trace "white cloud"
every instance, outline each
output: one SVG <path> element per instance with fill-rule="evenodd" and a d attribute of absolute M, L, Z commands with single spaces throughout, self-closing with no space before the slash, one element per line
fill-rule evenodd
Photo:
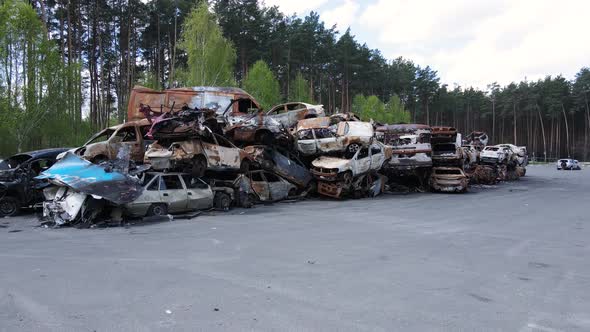
<path fill-rule="evenodd" d="M 329 0 L 316 0 L 312 1 L 298 0 L 264 0 L 264 2 L 268 7 L 277 5 L 284 14 L 289 15 L 296 13 L 300 16 L 304 16 L 308 14 L 309 11 L 314 10 L 318 8 Z"/>
<path fill-rule="evenodd" d="M 428 65 L 438 70 L 443 82 L 483 88 L 490 82 L 497 81 L 502 84 L 521 80 L 526 77 L 530 80 L 541 78 L 546 74 L 563 74 L 570 79 L 583 66 L 590 66 L 590 46 L 587 35 L 587 14 L 590 10 L 590 0 L 574 0 L 558 2 L 548 0 L 490 1 L 455 0 L 379 0 L 367 7 L 358 21 L 362 28 L 377 34 L 375 47 L 382 49 L 385 55 L 391 58 L 402 55 L 424 65 Z"/>
<path fill-rule="evenodd" d="M 360 6 L 359 4 L 352 0 L 345 0 L 342 2 L 333 9 L 327 9 L 321 12 L 321 19 L 325 22 L 327 27 L 331 27 L 335 24 L 342 33 L 356 20 Z"/>

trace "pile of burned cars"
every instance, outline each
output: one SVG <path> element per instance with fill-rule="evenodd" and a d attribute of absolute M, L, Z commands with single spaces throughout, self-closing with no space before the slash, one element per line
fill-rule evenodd
<path fill-rule="evenodd" d="M 248 208 L 256 204 L 291 199 L 299 199 L 316 195 L 339 199 L 369 197 L 406 188 L 418 191 L 465 192 L 472 183 L 493 183 L 523 176 L 527 161 L 526 148 L 507 144 L 488 147 L 488 136 L 482 132 L 473 132 L 464 139 L 454 127 L 439 127 L 420 124 L 379 124 L 363 121 L 351 113 L 326 114 L 322 105 L 293 102 L 276 105 L 266 112 L 248 92 L 235 88 L 203 87 L 169 89 L 163 92 L 135 86 L 131 94 L 128 109 L 128 122 L 102 130 L 79 148 L 54 150 L 55 163 L 48 164 L 32 172 L 30 177 L 40 181 L 38 196 L 25 204 L 43 203 L 42 222 L 53 226 L 72 225 L 87 227 L 101 223 L 118 224 L 128 219 L 212 209 L 226 210 L 233 206 Z M 9 214 L 16 208 L 7 204 L 15 201 L 7 197 L 0 201 L 0 213 Z M 9 169 L 17 167 L 18 162 L 7 159 Z"/>

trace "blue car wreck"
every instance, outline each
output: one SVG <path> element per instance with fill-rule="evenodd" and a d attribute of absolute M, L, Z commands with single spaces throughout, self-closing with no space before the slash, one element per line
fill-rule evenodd
<path fill-rule="evenodd" d="M 88 224 L 102 213 L 110 212 L 120 216 L 109 216 L 115 219 L 120 218 L 121 211 L 117 206 L 134 201 L 143 191 L 139 178 L 130 174 L 126 174 L 127 168 L 117 168 L 114 164 L 97 165 L 83 159 L 69 152 L 64 158 L 50 168 L 42 172 L 36 179 L 48 181 L 51 185 L 42 189 L 46 200 L 43 204 L 43 217 L 47 223 L 53 223 L 58 226 L 68 223 L 73 224 L 77 223 Z M 138 173 L 146 168 L 138 168 Z M 108 206 L 116 208 L 104 209 Z"/>

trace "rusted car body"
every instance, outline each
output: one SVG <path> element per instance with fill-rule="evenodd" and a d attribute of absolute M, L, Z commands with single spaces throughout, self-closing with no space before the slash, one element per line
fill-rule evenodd
<path fill-rule="evenodd" d="M 480 156 L 480 162 L 483 164 L 495 165 L 496 164 L 508 164 L 512 157 L 512 150 L 508 147 L 504 147 L 497 145 L 492 146 L 487 146 L 481 151 Z"/>
<path fill-rule="evenodd" d="M 510 149 L 510 156 L 508 160 L 508 164 L 515 167 L 518 166 L 524 166 L 528 165 L 528 157 L 527 150 L 525 146 L 516 146 L 512 144 L 499 144 L 498 147 Z"/>
<path fill-rule="evenodd" d="M 373 127 L 370 123 L 345 121 L 331 125 L 332 120 L 326 116 L 321 118 L 309 119 L 299 121 L 296 130 L 296 144 L 298 151 L 302 154 L 307 156 L 338 152 L 345 152 L 352 157 L 362 146 L 366 147 L 373 141 L 374 133 Z"/>
<path fill-rule="evenodd" d="M 463 167 L 466 157 L 462 144 L 461 135 L 455 128 L 450 127 L 434 126 L 432 130 L 431 142 L 432 146 L 432 160 L 434 166 L 458 166 Z"/>
<path fill-rule="evenodd" d="M 299 120 L 321 117 L 325 116 L 323 105 L 314 105 L 301 102 L 290 102 L 288 103 L 280 104 L 273 107 L 265 114 L 288 128 L 292 128 L 296 126 Z"/>
<path fill-rule="evenodd" d="M 466 192 L 468 188 L 468 178 L 461 168 L 455 167 L 433 167 L 430 178 L 429 182 L 430 186 L 433 191 L 444 192 Z"/>
<path fill-rule="evenodd" d="M 229 171 L 240 171 L 244 172 L 248 170 L 250 161 L 252 160 L 248 153 L 232 144 L 229 140 L 219 135 L 209 132 L 209 134 L 198 138 L 194 138 L 183 141 L 171 143 L 169 147 L 162 146 L 157 143 L 151 145 L 145 155 L 145 162 L 151 164 L 153 170 L 179 170 L 190 173 L 198 177 L 202 177 L 206 170 Z"/>
<path fill-rule="evenodd" d="M 129 122 L 107 128 L 94 135 L 82 146 L 68 151 L 73 153 L 95 163 L 107 160 L 114 160 L 122 151 L 129 151 L 129 158 L 136 162 L 143 162 L 145 150 L 153 141 L 143 137 L 148 132 L 151 125 L 147 119 Z M 61 153 L 56 159 L 60 159 L 64 157 L 66 153 Z"/>
<path fill-rule="evenodd" d="M 484 132 L 480 131 L 474 131 L 465 137 L 465 141 L 463 145 L 468 145 L 472 146 L 478 150 L 479 151 L 483 150 L 484 147 L 487 146 L 489 139 L 488 135 Z"/>
<path fill-rule="evenodd" d="M 225 112 L 223 123 L 223 131 L 226 136 L 235 142 L 246 143 L 254 143 L 273 144 L 278 141 L 283 142 L 290 141 L 291 136 L 286 127 L 276 120 L 268 116 L 260 110 L 250 114 L 235 114 L 229 115 Z"/>
<path fill-rule="evenodd" d="M 403 171 L 412 170 L 418 168 L 428 168 L 432 166 L 432 149 L 430 141 L 431 139 L 431 130 L 430 126 L 421 124 L 400 124 L 396 125 L 390 125 L 380 126 L 376 128 L 380 140 L 386 145 L 392 147 L 392 157 L 384 167 L 388 169 L 398 171 Z"/>
<path fill-rule="evenodd" d="M 249 114 L 251 109 L 260 109 L 259 103 L 250 95 L 242 89 L 231 87 L 213 87 L 203 86 L 183 88 L 177 88 L 159 91 L 139 86 L 135 86 L 132 91 L 129 99 L 128 108 L 128 120 L 137 120 L 146 117 L 141 111 L 142 105 L 146 105 L 155 110 L 159 110 L 163 112 L 180 112 L 184 106 L 193 109 L 207 109 L 215 111 L 218 118 L 221 120 L 228 107 L 230 107 L 229 114 Z M 232 100 L 239 100 L 233 103 Z"/>
<path fill-rule="evenodd" d="M 307 167 L 293 154 L 286 150 L 283 150 L 273 147 L 261 145 L 254 145 L 243 148 L 253 159 L 256 165 L 266 170 L 271 171 L 281 176 L 291 182 L 302 188 L 306 187 L 310 184 L 312 177 Z"/>
<path fill-rule="evenodd" d="M 380 170 L 385 162 L 392 157 L 391 148 L 384 146 L 382 143 L 376 142 L 367 147 L 361 147 L 350 159 L 324 156 L 318 158 L 312 162 L 312 167 L 311 171 L 314 177 L 319 181 L 318 186 L 318 193 L 333 197 L 339 197 L 344 191 L 348 191 L 355 188 L 353 184 L 358 177 L 366 174 Z M 325 183 L 330 182 L 331 184 Z"/>

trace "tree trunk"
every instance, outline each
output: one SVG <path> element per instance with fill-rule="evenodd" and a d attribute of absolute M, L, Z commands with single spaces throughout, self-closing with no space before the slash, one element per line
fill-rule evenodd
<path fill-rule="evenodd" d="M 569 131 L 567 117 L 565 109 L 563 103 L 561 103 L 561 106 L 564 118 L 565 123 L 566 141 L 566 152 L 569 159 L 570 157 L 570 150 L 569 135 Z"/>
<path fill-rule="evenodd" d="M 544 128 L 543 120 L 538 103 L 536 106 L 540 122 L 541 130 L 543 139 L 544 157 L 544 161 L 547 162 L 547 155 L 546 140 Z"/>

